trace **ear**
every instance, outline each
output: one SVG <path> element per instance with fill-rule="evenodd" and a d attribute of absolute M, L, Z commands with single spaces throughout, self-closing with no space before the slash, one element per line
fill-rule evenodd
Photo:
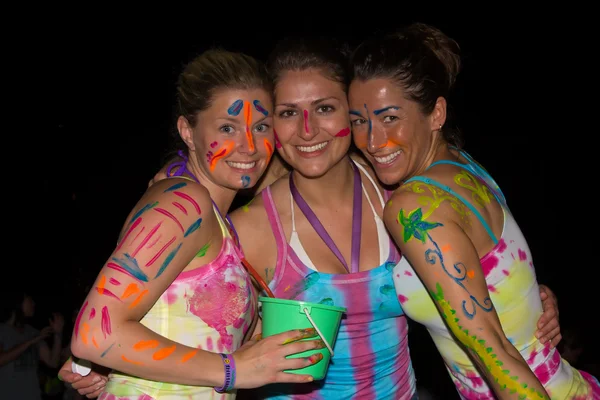
<path fill-rule="evenodd" d="M 435 104 L 434 108 L 430 116 L 430 127 L 432 131 L 440 130 L 440 127 L 444 125 L 446 120 L 447 114 L 447 103 L 445 97 L 438 97 Z"/>
<path fill-rule="evenodd" d="M 193 139 L 193 130 L 188 121 L 185 117 L 179 116 L 177 123 L 177 127 L 179 134 L 182 139 L 186 144 L 190 151 L 195 151 L 195 145 Z"/>

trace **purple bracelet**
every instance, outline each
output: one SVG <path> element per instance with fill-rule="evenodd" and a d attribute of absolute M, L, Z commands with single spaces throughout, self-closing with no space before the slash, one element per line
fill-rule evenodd
<path fill-rule="evenodd" d="M 233 356 L 229 354 L 220 353 L 224 365 L 225 375 L 224 383 L 222 387 L 214 388 L 215 392 L 222 393 L 232 390 L 234 388 L 236 376 L 236 371 L 235 362 Z"/>

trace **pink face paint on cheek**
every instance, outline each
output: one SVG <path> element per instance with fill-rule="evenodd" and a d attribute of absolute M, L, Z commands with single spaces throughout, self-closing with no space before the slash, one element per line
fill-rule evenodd
<path fill-rule="evenodd" d="M 275 145 L 277 149 L 281 148 L 282 147 L 280 142 L 278 138 L 277 132 L 274 130 Z"/>
<path fill-rule="evenodd" d="M 350 133 L 351 132 L 349 127 L 346 127 L 338 132 L 335 136 L 336 137 L 344 137 L 349 135 Z"/>
<path fill-rule="evenodd" d="M 306 134 L 307 133 L 309 133 L 308 118 L 308 112 L 307 110 L 303 110 L 304 120 L 304 125 Z"/>
<path fill-rule="evenodd" d="M 268 164 L 270 160 L 273 153 L 273 149 L 272 144 L 267 140 L 269 139 L 264 138 L 264 143 L 267 153 L 267 164 Z"/>
<path fill-rule="evenodd" d="M 210 146 L 211 148 L 215 148 L 218 144 L 218 143 L 219 142 L 215 141 L 211 143 Z"/>

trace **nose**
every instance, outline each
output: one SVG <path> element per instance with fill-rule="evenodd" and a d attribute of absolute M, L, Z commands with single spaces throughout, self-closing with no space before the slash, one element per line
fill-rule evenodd
<path fill-rule="evenodd" d="M 300 130 L 300 137 L 308 142 L 318 134 L 319 128 L 313 125 L 311 119 L 310 114 L 307 110 L 303 110 L 303 120 L 302 118 L 303 125 Z"/>
<path fill-rule="evenodd" d="M 252 113 L 249 102 L 245 102 L 244 117 L 245 115 L 245 140 L 242 144 L 240 151 L 245 154 L 252 155 L 256 153 L 255 139 L 251 129 L 252 127 Z"/>
<path fill-rule="evenodd" d="M 376 126 L 374 128 L 371 120 L 370 119 L 369 124 L 367 139 L 368 151 L 371 153 L 375 153 L 379 150 L 387 145 L 387 136 L 385 130 Z"/>

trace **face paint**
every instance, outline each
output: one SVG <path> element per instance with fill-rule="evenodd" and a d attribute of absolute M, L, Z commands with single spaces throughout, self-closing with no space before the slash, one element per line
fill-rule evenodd
<path fill-rule="evenodd" d="M 250 108 L 250 104 L 249 103 L 245 103 L 245 121 L 246 125 L 245 128 L 246 134 L 246 138 L 248 145 L 248 149 L 251 153 L 255 151 L 254 140 L 251 130 L 252 118 L 252 112 Z"/>
<path fill-rule="evenodd" d="M 246 175 L 243 175 L 241 178 L 243 187 L 246 188 L 250 185 L 250 177 Z"/>
<path fill-rule="evenodd" d="M 215 168 L 218 161 L 223 158 L 230 154 L 233 150 L 235 144 L 232 140 L 227 140 L 219 150 L 217 150 L 215 154 L 210 161 L 210 171 L 214 171 Z"/>
<path fill-rule="evenodd" d="M 266 138 L 264 138 L 264 143 L 267 153 L 266 163 L 268 164 L 269 163 L 273 153 L 273 149 L 272 145 L 268 139 Z"/>
<path fill-rule="evenodd" d="M 308 112 L 305 108 L 305 110 L 303 110 L 304 122 L 305 133 L 309 133 L 308 116 Z"/>
<path fill-rule="evenodd" d="M 216 148 L 214 147 L 218 146 L 218 143 L 219 142 L 215 141 L 211 143 L 210 146 L 212 148 Z"/>
<path fill-rule="evenodd" d="M 239 99 L 238 99 L 229 107 L 227 111 L 229 115 L 235 116 L 239 115 L 242 109 L 244 104 L 243 100 Z"/>
<path fill-rule="evenodd" d="M 336 137 L 344 137 L 349 135 L 351 131 L 350 128 L 346 127 L 338 132 L 335 136 Z"/>
<path fill-rule="evenodd" d="M 268 116 L 269 113 L 268 112 L 261 104 L 259 100 L 254 100 L 253 103 L 256 110 L 261 113 L 265 116 Z"/>
<path fill-rule="evenodd" d="M 111 334 L 111 322 L 109 313 L 108 308 L 104 306 L 101 313 L 102 314 L 101 321 L 101 327 L 105 340 L 107 336 Z"/>
<path fill-rule="evenodd" d="M 274 131 L 275 144 L 277 149 L 281 148 L 282 147 L 277 135 L 277 133 L 274 129 L 273 131 Z"/>
<path fill-rule="evenodd" d="M 209 248 L 211 243 L 209 241 L 208 243 L 204 245 L 196 255 L 195 257 L 204 257 Z"/>

